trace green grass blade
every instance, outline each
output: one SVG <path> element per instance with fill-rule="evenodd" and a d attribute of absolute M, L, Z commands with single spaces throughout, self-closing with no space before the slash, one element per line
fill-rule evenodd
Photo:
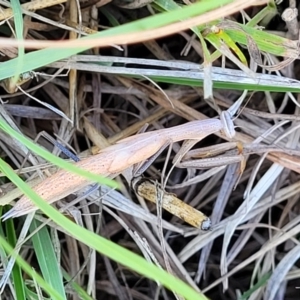
<path fill-rule="evenodd" d="M 277 35 L 266 32 L 246 25 L 239 24 L 237 25 L 245 31 L 228 28 L 222 28 L 231 38 L 233 40 L 237 43 L 247 46 L 247 39 L 246 34 L 248 34 L 256 43 L 260 51 L 269 53 L 277 56 L 286 57 L 298 57 L 299 54 L 296 45 L 295 41 L 290 40 Z"/>
<path fill-rule="evenodd" d="M 12 278 L 12 282 L 14 286 L 14 290 L 16 294 L 16 299 L 21 300 L 26 299 L 25 292 L 25 285 L 24 280 L 22 276 L 22 272 L 20 266 L 16 263 L 13 267 L 11 276 Z M 9 244 L 15 246 L 17 242 L 16 234 L 13 222 L 12 220 L 7 220 L 9 221 L 5 223 L 6 231 L 6 235 L 2 232 L 2 236 L 6 236 Z"/>
<path fill-rule="evenodd" d="M 286 81 L 287 78 L 282 77 L 283 81 L 281 86 L 280 84 L 274 85 L 270 80 L 269 85 L 265 80 L 264 83 L 259 82 L 259 84 L 255 83 L 247 83 L 240 78 L 240 82 L 238 79 L 235 82 L 231 80 L 226 81 L 224 80 L 214 78 L 214 73 L 212 73 L 213 85 L 213 89 L 227 89 L 242 90 L 259 91 L 282 92 L 288 92 L 299 93 L 300 91 L 299 83 L 293 79 L 290 81 L 294 81 L 293 84 Z M 192 86 L 199 87 L 203 87 L 203 79 L 198 79 L 179 77 L 173 77 L 151 76 L 147 76 L 157 82 L 168 83 L 182 85 Z M 248 79 L 245 76 L 244 79 Z"/>
<path fill-rule="evenodd" d="M 76 293 L 80 298 L 80 299 L 85 300 L 92 300 L 94 299 L 85 292 L 76 282 L 70 280 L 72 280 L 72 279 L 70 275 L 66 273 L 63 269 L 62 271 L 63 275 L 67 282 L 68 280 L 69 284 Z"/>
<path fill-rule="evenodd" d="M 11 7 L 13 11 L 14 21 L 16 34 L 16 38 L 21 41 L 23 40 L 23 32 L 24 24 L 22 16 L 22 11 L 21 6 L 18 0 L 12 0 L 11 3 Z M 15 84 L 18 80 L 19 75 L 22 71 L 22 67 L 24 60 L 25 51 L 24 46 L 19 46 L 18 49 L 17 68 L 14 70 L 15 72 L 13 80 Z"/>
<path fill-rule="evenodd" d="M 240 298 L 237 300 L 246 300 L 257 290 L 263 286 L 265 286 L 268 280 L 271 276 L 271 273 L 266 273 L 268 274 L 264 274 L 256 284 L 251 287 L 248 291 L 244 292 Z"/>
<path fill-rule="evenodd" d="M 61 272 L 53 246 L 47 227 L 43 226 L 40 230 L 33 235 L 32 240 L 35 252 L 43 277 L 48 284 L 52 287 L 60 294 L 63 299 L 67 299 L 66 296 Z M 35 231 L 40 225 L 41 223 L 35 220 L 33 220 L 30 227 L 31 232 Z"/>

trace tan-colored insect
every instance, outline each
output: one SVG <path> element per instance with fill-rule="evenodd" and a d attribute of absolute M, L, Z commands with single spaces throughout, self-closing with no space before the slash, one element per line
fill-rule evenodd
<path fill-rule="evenodd" d="M 174 127 L 140 134 L 126 138 L 113 145 L 102 150 L 96 155 L 86 158 L 76 163 L 76 166 L 99 175 L 112 178 L 132 166 L 149 159 L 169 144 L 184 140 L 189 140 L 198 141 L 211 134 L 221 131 L 228 137 L 232 138 L 235 134 L 232 118 L 240 105 L 237 101 L 228 111 L 222 112 L 220 119 L 212 119 L 193 121 Z M 77 175 L 62 169 L 35 186 L 33 190 L 49 203 L 52 203 L 61 199 L 72 193 L 76 192 L 92 183 L 83 177 Z M 27 196 L 22 196 L 15 206 L 1 218 L 6 219 L 12 217 L 16 217 L 27 214 L 37 209 Z"/>

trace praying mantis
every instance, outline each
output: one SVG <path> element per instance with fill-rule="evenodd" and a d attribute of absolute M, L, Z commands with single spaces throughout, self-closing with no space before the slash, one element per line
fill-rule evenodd
<path fill-rule="evenodd" d="M 114 145 L 108 147 L 100 151 L 95 155 L 76 162 L 77 167 L 84 169 L 92 173 L 103 176 L 113 178 L 134 165 L 147 161 L 146 166 L 148 167 L 167 145 L 184 140 L 186 141 L 181 150 L 175 156 L 173 163 L 178 163 L 186 152 L 197 142 L 209 135 L 214 133 L 221 132 L 231 139 L 235 136 L 235 131 L 233 122 L 233 118 L 245 97 L 241 97 L 226 111 L 221 112 L 220 119 L 197 120 L 173 127 L 150 132 L 141 133 L 121 140 Z M 57 172 L 40 183 L 32 189 L 50 204 L 55 202 L 91 184 L 89 180 L 68 171 L 62 169 Z M 5 220 L 12 217 L 16 217 L 24 215 L 34 211 L 37 209 L 27 196 L 22 196 L 15 206 L 1 217 Z"/>

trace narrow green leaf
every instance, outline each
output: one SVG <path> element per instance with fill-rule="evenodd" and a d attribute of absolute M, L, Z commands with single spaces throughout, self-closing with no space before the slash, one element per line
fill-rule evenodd
<path fill-rule="evenodd" d="M 66 296 L 59 262 L 57 260 L 50 236 L 48 230 L 48 228 L 44 226 L 37 232 L 33 235 L 32 240 L 36 256 L 40 266 L 43 277 L 45 281 L 59 293 L 63 299 L 67 299 Z M 41 223 L 35 220 L 33 220 L 30 227 L 31 232 L 35 231 L 40 225 Z"/>

